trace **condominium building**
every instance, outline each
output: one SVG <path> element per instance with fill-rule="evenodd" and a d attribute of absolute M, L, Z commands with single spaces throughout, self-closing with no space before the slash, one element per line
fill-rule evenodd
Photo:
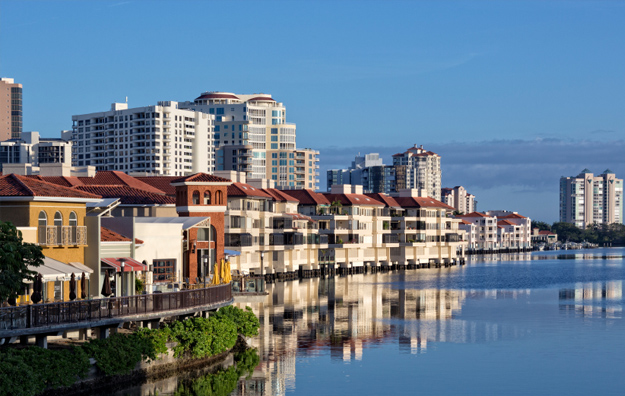
<path fill-rule="evenodd" d="M 468 249 L 531 248 L 532 244 L 531 219 L 514 212 L 501 210 L 492 210 L 484 213 L 474 212 L 463 215 L 457 215 L 462 221 L 458 227 L 466 232 Z"/>
<path fill-rule="evenodd" d="M 11 139 L 19 139 L 22 131 L 22 85 L 15 83 L 13 78 L 0 78 L 0 141 Z"/>
<path fill-rule="evenodd" d="M 378 153 L 371 153 L 363 156 L 358 155 L 348 169 L 332 169 L 327 171 L 327 188 L 329 192 L 334 185 L 349 184 L 363 186 L 363 191 L 367 193 L 381 193 L 392 194 L 407 188 L 406 179 L 406 165 L 384 165 Z"/>
<path fill-rule="evenodd" d="M 402 165 L 406 166 L 406 172 L 405 176 L 406 186 L 403 188 L 423 190 L 422 195 L 426 195 L 441 201 L 441 176 L 440 155 L 426 150 L 421 146 L 415 145 L 404 152 L 393 155 L 393 165 Z"/>
<path fill-rule="evenodd" d="M 475 196 L 467 192 L 465 188 L 461 186 L 457 186 L 453 188 L 441 188 L 442 202 L 443 202 L 455 208 L 457 212 L 460 212 L 460 214 L 464 214 L 471 213 L 476 211 L 477 201 L 475 200 Z"/>
<path fill-rule="evenodd" d="M 0 164 L 29 164 L 32 166 L 38 166 L 41 164 L 58 164 L 71 165 L 72 145 L 70 141 L 57 138 L 41 138 L 39 132 L 34 131 L 32 132 L 22 132 L 20 139 L 11 139 L 0 142 Z"/>
<path fill-rule="evenodd" d="M 108 111 L 73 116 L 72 142 L 74 147 L 72 162 L 74 166 L 95 166 L 97 171 L 116 170 L 134 174 L 181 176 L 199 172 L 212 173 L 215 169 L 214 134 L 215 115 L 187 109 L 180 108 L 177 102 L 163 101 L 154 106 L 128 108 L 127 103 L 114 103 Z"/>
<path fill-rule="evenodd" d="M 221 170 L 245 172 L 247 177 L 253 179 L 261 179 L 265 178 L 275 180 L 278 188 L 305 188 L 318 189 L 318 152 L 310 149 L 298 150 L 296 146 L 296 124 L 286 122 L 286 109 L 283 103 L 277 101 L 268 94 L 236 94 L 228 92 L 205 92 L 192 102 L 181 103 L 179 107 L 214 115 L 215 119 L 214 137 L 216 150 L 218 150 L 216 169 Z"/>
<path fill-rule="evenodd" d="M 623 193 L 623 179 L 618 179 L 613 172 L 608 169 L 598 176 L 594 176 L 590 170 L 585 169 L 575 177 L 560 177 L 560 221 L 570 223 L 584 229 L 592 224 L 602 224 L 623 223 L 623 209 L 622 205 Z"/>

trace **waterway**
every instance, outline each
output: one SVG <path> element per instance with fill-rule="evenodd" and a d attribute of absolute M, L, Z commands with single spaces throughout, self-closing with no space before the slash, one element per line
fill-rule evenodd
<path fill-rule="evenodd" d="M 577 251 L 537 252 L 525 254 L 473 257 L 464 267 L 412 270 L 391 273 L 312 279 L 269 285 L 266 301 L 249 304 L 261 320 L 260 335 L 250 342 L 257 349 L 260 362 L 247 378 L 239 380 L 232 395 L 296 395 L 465 394 L 515 394 L 552 395 L 625 394 L 625 324 L 623 314 L 624 248 Z"/>

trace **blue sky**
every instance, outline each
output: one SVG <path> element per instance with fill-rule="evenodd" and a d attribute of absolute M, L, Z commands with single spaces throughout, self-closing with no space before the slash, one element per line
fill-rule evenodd
<path fill-rule="evenodd" d="M 159 100 L 191 100 L 207 89 L 246 93 L 266 92 L 287 105 L 288 121 L 297 123 L 297 141 L 299 146 L 321 150 L 321 182 L 325 185 L 325 169 L 347 166 L 358 152 L 379 151 L 390 164 L 390 155 L 416 143 L 441 154 L 444 186 L 463 185 L 478 197 L 479 209 L 510 209 L 550 223 L 558 218 L 558 177 L 578 174 L 586 166 L 597 174 L 608 167 L 624 178 L 625 82 L 623 67 L 625 60 L 625 2 L 579 1 L 277 1 L 233 1 L 223 2 L 175 1 L 0 1 L 0 76 L 12 77 L 24 85 L 24 130 L 38 130 L 45 136 L 57 136 L 71 125 L 71 115 L 103 110 L 128 96 L 130 106 L 150 105 Z"/>

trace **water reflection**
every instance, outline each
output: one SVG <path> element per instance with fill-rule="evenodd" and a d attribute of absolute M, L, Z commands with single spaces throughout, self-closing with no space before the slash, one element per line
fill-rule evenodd
<path fill-rule="evenodd" d="M 467 299 L 514 299 L 529 295 L 529 290 L 460 290 L 407 288 L 416 274 L 408 275 L 382 274 L 313 279 L 269 285 L 267 289 L 269 293 L 264 303 L 250 303 L 261 324 L 260 335 L 250 341 L 259 351 L 262 360 L 252 376 L 257 384 L 264 381 L 264 385 L 255 385 L 266 391 L 265 395 L 279 395 L 295 389 L 296 357 L 300 358 L 328 354 L 331 359 L 348 362 L 362 360 L 364 350 L 391 341 L 397 342 L 400 353 L 420 354 L 426 351 L 430 342 L 475 343 L 522 337 L 526 331 L 515 325 L 462 320 L 456 318 L 460 313 Z M 422 271 L 417 275 L 427 279 L 441 276 L 440 271 Z"/>
<path fill-rule="evenodd" d="M 610 282 L 599 282 L 577 283 L 574 288 L 564 288 L 559 290 L 560 309 L 565 312 L 570 312 L 582 317 L 593 317 L 613 319 L 616 318 L 622 318 L 622 281 L 612 281 Z"/>

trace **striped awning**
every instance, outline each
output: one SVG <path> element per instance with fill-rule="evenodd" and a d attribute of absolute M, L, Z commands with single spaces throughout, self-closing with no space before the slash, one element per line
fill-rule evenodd
<path fill-rule="evenodd" d="M 124 271 L 125 272 L 147 271 L 147 266 L 138 261 L 133 259 L 129 257 L 122 257 L 118 258 L 101 258 L 101 262 L 107 267 L 113 268 L 117 272 L 121 272 L 121 264 L 122 260 L 125 264 Z"/>

